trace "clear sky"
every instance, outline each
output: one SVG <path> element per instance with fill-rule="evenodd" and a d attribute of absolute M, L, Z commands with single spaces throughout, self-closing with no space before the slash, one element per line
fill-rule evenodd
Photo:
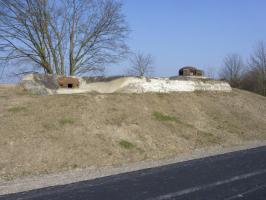
<path fill-rule="evenodd" d="M 249 55 L 252 51 L 259 40 L 266 40 L 266 0 L 124 0 L 124 11 L 131 29 L 129 44 L 133 51 L 140 51 L 152 54 L 155 59 L 155 66 L 156 68 L 155 75 L 160 76 L 167 76 L 176 75 L 178 68 L 184 65 L 192 65 L 204 69 L 209 69 L 214 72 L 219 70 L 224 56 L 230 53 L 238 53 L 243 56 L 244 60 L 248 59 Z M 124 72 L 123 66 L 129 65 L 125 62 L 119 66 L 114 67 L 108 69 L 107 74 L 118 74 Z"/>
<path fill-rule="evenodd" d="M 239 53 L 246 61 L 259 40 L 266 40 L 266 0 L 122 0 L 124 3 L 123 11 L 130 27 L 131 31 L 128 41 L 130 48 L 134 51 L 139 51 L 153 55 L 155 59 L 155 76 L 173 76 L 177 74 L 178 68 L 185 65 L 192 65 L 213 73 L 217 73 L 221 66 L 223 58 L 230 53 Z M 129 63 L 125 62 L 108 67 L 106 71 L 106 75 L 115 75 L 125 73 Z M 1 82 L 13 80 L 9 78 Z"/>

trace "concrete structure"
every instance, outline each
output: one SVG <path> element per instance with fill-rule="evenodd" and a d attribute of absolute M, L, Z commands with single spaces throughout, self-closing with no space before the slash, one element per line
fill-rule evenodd
<path fill-rule="evenodd" d="M 81 93 L 91 92 L 104 93 L 146 93 L 153 92 L 158 93 L 181 92 L 207 91 L 218 91 L 229 92 L 232 90 L 229 84 L 225 82 L 212 80 L 208 79 L 200 79 L 197 77 L 193 78 L 189 77 L 185 79 L 181 78 L 179 79 L 171 80 L 168 78 L 150 78 L 128 77 L 121 77 L 114 79 L 109 78 L 106 80 L 104 79 L 100 81 L 90 82 L 85 81 L 83 78 L 79 78 L 80 82 L 80 87 L 76 89 L 68 89 L 60 88 L 54 92 L 58 94 Z"/>
<path fill-rule="evenodd" d="M 61 88 L 78 88 L 79 86 L 79 82 L 78 78 L 71 77 L 67 77 L 63 76 L 62 77 L 58 77 L 57 79 L 58 83 Z"/>
<path fill-rule="evenodd" d="M 179 76 L 203 76 L 204 72 L 203 74 L 203 71 L 198 69 L 194 67 L 188 66 L 184 66 L 186 67 L 182 67 L 179 71 Z"/>
<path fill-rule="evenodd" d="M 43 83 L 46 81 L 41 82 L 41 81 L 36 82 L 35 80 L 39 80 L 38 77 L 38 73 L 33 75 L 29 75 L 24 78 L 21 85 L 27 90 L 31 92 L 36 93 L 36 91 L 41 90 L 41 92 L 37 92 L 37 94 L 62 94 L 85 93 L 89 92 L 106 93 L 143 93 L 154 92 L 158 93 L 181 92 L 208 91 L 216 91 L 229 92 L 232 90 L 230 86 L 227 82 L 213 80 L 205 78 L 194 77 L 182 77 L 174 79 L 164 78 L 127 77 L 105 78 L 93 78 L 87 79 L 89 78 L 73 77 L 74 79 L 79 81 L 79 88 L 60 88 L 62 87 L 47 88 Z"/>

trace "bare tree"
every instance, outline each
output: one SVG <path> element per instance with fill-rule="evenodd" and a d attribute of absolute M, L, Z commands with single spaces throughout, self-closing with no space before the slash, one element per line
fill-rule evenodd
<path fill-rule="evenodd" d="M 26 61 L 31 64 L 43 69 L 46 73 L 65 74 L 75 75 L 76 74 L 83 74 L 92 71 L 103 70 L 105 64 L 115 62 L 127 52 L 127 46 L 125 42 L 128 32 L 128 28 L 124 17 L 121 12 L 122 4 L 116 0 L 0 0 L 0 50 L 1 48 L 0 61 L 4 62 L 16 60 L 21 62 Z"/>
<path fill-rule="evenodd" d="M 131 66 L 129 70 L 128 69 L 128 73 L 129 75 L 140 76 L 149 76 L 153 73 L 154 69 L 153 64 L 154 64 L 154 60 L 152 56 L 149 54 L 145 55 L 144 53 L 140 53 L 141 52 L 134 54 L 134 55 L 130 60 Z"/>
<path fill-rule="evenodd" d="M 239 87 L 240 85 L 242 74 L 243 74 L 244 66 L 241 56 L 240 56 L 237 54 L 230 54 L 224 58 L 223 65 L 220 76 L 223 79 L 227 80 L 232 87 Z"/>
<path fill-rule="evenodd" d="M 256 47 L 256 48 L 251 56 L 249 65 L 250 67 L 250 71 L 256 81 L 256 85 L 254 86 L 254 90 L 260 94 L 266 96 L 266 47 L 264 42 L 263 41 L 259 41 Z"/>
<path fill-rule="evenodd" d="M 204 75 L 208 77 L 209 78 L 213 79 L 217 78 L 217 68 L 213 67 L 209 67 L 211 66 L 205 68 L 205 70 Z"/>
<path fill-rule="evenodd" d="M 250 69 L 244 72 L 243 77 L 241 81 L 240 88 L 246 90 L 257 93 L 259 93 L 257 87 L 258 84 L 256 76 L 257 76 L 257 71 L 255 70 Z"/>

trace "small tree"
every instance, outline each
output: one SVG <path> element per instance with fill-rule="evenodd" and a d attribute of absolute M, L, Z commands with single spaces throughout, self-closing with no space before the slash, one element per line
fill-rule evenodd
<path fill-rule="evenodd" d="M 154 66 L 153 68 L 154 61 L 153 57 L 149 54 L 145 55 L 144 53 L 136 53 L 138 54 L 134 54 L 134 55 L 130 60 L 131 66 L 129 70 L 128 69 L 128 73 L 129 75 L 138 76 L 151 76 L 154 71 Z"/>
<path fill-rule="evenodd" d="M 237 54 L 230 54 L 224 58 L 223 65 L 220 76 L 223 79 L 227 80 L 232 87 L 239 87 L 240 85 L 241 80 L 244 68 L 244 65 L 241 56 Z"/>

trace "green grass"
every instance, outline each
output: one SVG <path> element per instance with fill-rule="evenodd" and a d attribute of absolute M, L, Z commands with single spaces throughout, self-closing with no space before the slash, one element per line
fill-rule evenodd
<path fill-rule="evenodd" d="M 119 145 L 123 148 L 127 149 L 131 149 L 135 147 L 135 145 L 128 141 L 124 140 L 120 140 L 119 143 Z"/>
<path fill-rule="evenodd" d="M 153 118 L 159 121 L 166 121 L 164 122 L 170 121 L 175 122 L 183 126 L 185 126 L 193 129 L 196 128 L 192 125 L 178 119 L 177 117 L 163 114 L 159 112 L 156 111 L 152 113 L 153 117 Z"/>
<path fill-rule="evenodd" d="M 70 125 L 75 123 L 75 120 L 72 118 L 65 117 L 65 118 L 60 119 L 59 122 L 61 125 L 65 125 L 70 124 Z"/>
<path fill-rule="evenodd" d="M 11 108 L 10 109 L 9 107 L 8 112 L 17 113 L 22 111 L 26 111 L 28 109 L 26 107 L 20 106 L 16 106 Z"/>
<path fill-rule="evenodd" d="M 155 119 L 161 121 L 173 121 L 177 122 L 178 121 L 176 117 L 175 116 L 165 115 L 161 113 L 156 111 L 157 112 L 153 112 L 153 114 L 152 114 Z"/>

